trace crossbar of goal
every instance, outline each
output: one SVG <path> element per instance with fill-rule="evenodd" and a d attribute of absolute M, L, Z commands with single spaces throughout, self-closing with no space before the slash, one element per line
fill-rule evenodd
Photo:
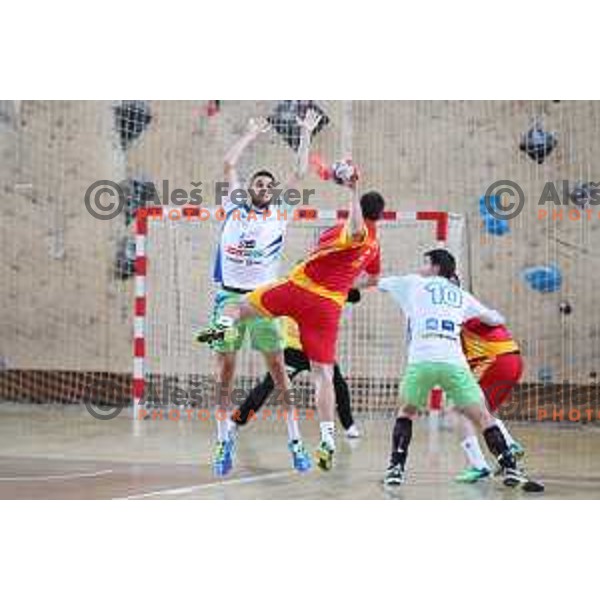
<path fill-rule="evenodd" d="M 148 304 L 147 291 L 147 281 L 149 258 L 147 254 L 148 240 L 153 224 L 166 221 L 174 223 L 178 222 L 205 221 L 214 220 L 218 222 L 224 220 L 224 210 L 219 207 L 208 208 L 195 205 L 185 205 L 176 207 L 155 206 L 138 209 L 135 222 L 135 263 L 133 315 L 133 370 L 132 385 L 133 417 L 137 421 L 140 407 L 143 400 L 146 385 L 147 317 Z M 442 248 L 448 245 L 451 231 L 455 231 L 458 240 L 462 236 L 463 217 L 457 214 L 432 210 L 430 211 L 385 211 L 382 218 L 383 223 L 393 223 L 430 222 L 434 228 L 435 245 Z M 280 212 L 282 218 L 289 219 L 293 226 L 301 226 L 307 224 L 332 225 L 348 217 L 348 211 L 339 209 L 289 208 L 273 207 Z M 439 393 L 434 393 L 432 405 L 434 409 L 439 408 Z"/>

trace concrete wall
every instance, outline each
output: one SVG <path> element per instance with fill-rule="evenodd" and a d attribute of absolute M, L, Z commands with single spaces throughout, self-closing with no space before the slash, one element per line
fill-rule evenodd
<path fill-rule="evenodd" d="M 596 102 L 353 102 L 352 152 L 364 175 L 364 187 L 380 189 L 394 210 L 439 209 L 463 214 L 469 219 L 471 234 L 471 271 L 474 288 L 484 301 L 505 312 L 528 357 L 527 380 L 536 381 L 539 367 L 550 367 L 555 381 L 592 383 L 600 355 L 600 330 L 594 310 L 600 279 L 597 274 L 600 259 L 594 245 L 600 241 L 598 212 L 590 222 L 538 220 L 536 202 L 546 180 L 598 180 L 600 103 Z M 127 371 L 130 365 L 131 306 L 132 284 L 113 279 L 113 263 L 117 240 L 126 232 L 123 218 L 102 222 L 91 218 L 82 204 L 85 191 L 94 180 L 142 176 L 158 181 L 169 179 L 171 187 L 187 188 L 200 178 L 206 191 L 221 177 L 223 151 L 242 130 L 249 116 L 268 112 L 276 103 L 225 101 L 218 116 L 206 117 L 204 101 L 151 102 L 154 119 L 139 140 L 125 153 L 118 145 L 111 102 L 25 102 L 0 104 L 0 171 L 2 211 L 0 226 L 2 299 L 0 309 L 0 354 L 8 368 Z M 500 179 L 517 180 L 527 194 L 528 203 L 505 237 L 490 237 L 479 228 L 478 199 L 492 181 Z M 188 251 L 193 269 L 180 271 L 181 298 L 193 298 L 209 292 L 205 285 L 214 231 L 193 231 L 177 241 L 181 262 Z M 242 174 L 267 164 L 283 180 L 291 173 L 294 155 L 275 133 L 261 138 L 242 160 Z M 544 117 L 545 128 L 559 132 L 559 147 L 542 166 L 535 164 L 518 151 L 519 137 L 535 115 Z M 565 278 L 562 291 L 543 295 L 530 290 L 518 275 L 523 267 L 548 262 L 560 264 Z M 343 144 L 342 102 L 319 101 L 331 118 L 331 124 L 316 138 L 315 149 L 330 160 L 337 157 Z M 386 243 L 388 256 L 405 257 L 409 264 L 418 259 L 414 237 L 394 235 Z M 201 323 L 209 303 L 203 300 L 189 307 L 191 314 L 175 337 L 183 355 L 193 362 L 187 336 L 187 320 Z M 318 205 L 332 208 L 340 203 L 340 190 L 311 176 L 305 184 L 318 190 Z M 172 304 L 167 303 L 159 320 L 174 326 Z M 569 300 L 574 312 L 565 318 L 559 314 L 558 304 Z M 365 318 L 356 310 L 354 332 L 365 330 Z M 291 260 L 304 242 L 289 246 Z M 170 255 L 166 246 L 160 260 Z"/>

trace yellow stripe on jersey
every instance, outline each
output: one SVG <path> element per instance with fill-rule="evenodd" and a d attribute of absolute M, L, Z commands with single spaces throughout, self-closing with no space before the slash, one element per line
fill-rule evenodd
<path fill-rule="evenodd" d="M 318 295 L 332 300 L 341 306 L 345 305 L 346 297 L 343 293 L 331 290 L 313 281 L 306 273 L 304 269 L 304 265 L 300 265 L 292 270 L 289 276 L 290 281 L 302 288 L 312 292 Z"/>
<path fill-rule="evenodd" d="M 467 359 L 469 361 L 481 358 L 493 358 L 500 355 L 509 353 L 518 352 L 519 348 L 517 344 L 514 340 L 496 341 L 491 341 L 485 340 L 478 336 L 473 334 L 467 330 L 463 330 L 462 337 L 464 352 Z"/>
<path fill-rule="evenodd" d="M 298 350 L 302 350 L 302 345 L 301 345 L 299 329 L 297 323 L 290 317 L 282 317 L 281 321 L 283 328 L 283 338 L 285 347 Z"/>

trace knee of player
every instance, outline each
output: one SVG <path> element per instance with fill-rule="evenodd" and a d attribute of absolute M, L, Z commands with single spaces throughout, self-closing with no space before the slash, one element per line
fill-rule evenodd
<path fill-rule="evenodd" d="M 237 316 L 236 318 L 241 320 L 263 316 L 260 312 L 247 298 L 243 298 L 240 303 L 236 306 L 237 312 Z"/>
<path fill-rule="evenodd" d="M 320 380 L 327 380 L 331 381 L 333 378 L 333 365 L 329 364 L 320 363 L 311 361 L 311 372 L 314 378 Z"/>
<path fill-rule="evenodd" d="M 483 430 L 494 424 L 493 417 L 479 404 L 472 404 L 462 407 L 457 407 L 457 410 L 470 420 L 474 425 Z"/>
<path fill-rule="evenodd" d="M 284 360 L 282 352 L 266 352 L 263 354 L 267 366 L 270 370 L 285 371 L 285 367 Z"/>

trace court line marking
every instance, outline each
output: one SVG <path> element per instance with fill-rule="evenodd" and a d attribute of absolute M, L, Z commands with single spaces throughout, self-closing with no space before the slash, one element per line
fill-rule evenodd
<path fill-rule="evenodd" d="M 113 469 L 104 470 L 93 472 L 81 473 L 63 474 L 43 476 L 26 476 L 4 477 L 0 477 L 0 482 L 37 481 L 64 480 L 92 477 L 113 473 Z"/>
<path fill-rule="evenodd" d="M 276 479 L 290 476 L 295 474 L 294 470 L 260 475 L 243 477 L 241 478 L 214 482 L 179 488 L 164 489 L 145 493 L 132 495 L 124 497 L 114 498 L 112 500 L 128 500 L 141 499 L 155 496 L 166 495 L 174 495 L 172 496 L 187 494 L 197 491 L 214 488 L 242 484 L 252 483 L 272 479 Z"/>

